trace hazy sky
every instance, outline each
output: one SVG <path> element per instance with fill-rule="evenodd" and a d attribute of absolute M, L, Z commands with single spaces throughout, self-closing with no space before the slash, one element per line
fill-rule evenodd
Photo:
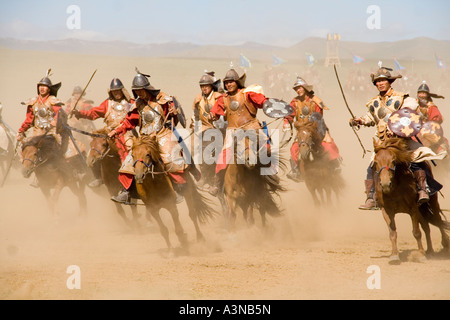
<path fill-rule="evenodd" d="M 290 46 L 310 36 L 325 37 L 327 33 L 340 33 L 342 40 L 374 42 L 402 40 L 422 36 L 443 40 L 450 40 L 450 1 L 446 0 L 413 1 L 401 0 L 305 0 L 221 0 L 164 0 L 160 1 L 144 0 L 125 1 L 121 0 L 21 0 L 9 1 L 1 0 L 0 19 L 0 37 L 41 40 L 52 40 L 72 37 L 96 41 L 120 40 L 142 43 L 157 43 L 173 41 L 200 44 L 217 44 L 232 45 L 252 41 L 280 46 Z M 71 13 L 67 13 L 67 9 L 71 4 L 80 8 L 80 29 L 70 30 L 67 26 L 67 20 L 71 18 Z M 379 28 L 368 29 L 367 20 L 374 22 L 373 18 L 374 11 L 366 12 L 371 4 L 379 7 Z"/>

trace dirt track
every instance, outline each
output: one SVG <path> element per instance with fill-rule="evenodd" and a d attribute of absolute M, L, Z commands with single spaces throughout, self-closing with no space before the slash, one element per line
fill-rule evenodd
<path fill-rule="evenodd" d="M 183 203 L 180 207 L 182 221 L 191 243 L 189 254 L 168 256 L 164 250 L 165 244 L 154 221 L 147 222 L 143 214 L 141 221 L 142 229 L 139 234 L 128 229 L 116 215 L 110 201 L 93 194 L 89 195 L 90 210 L 88 216 L 83 218 L 77 216 L 77 203 L 67 189 L 62 195 L 59 219 L 48 217 L 45 202 L 39 191 L 28 186 L 28 182 L 15 171 L 9 179 L 10 187 L 2 195 L 2 212 L 0 224 L 0 299 L 446 299 L 450 298 L 450 277 L 449 256 L 439 254 L 425 262 L 414 261 L 417 256 L 415 240 L 412 236 L 409 218 L 405 215 L 398 217 L 399 243 L 403 263 L 399 266 L 388 265 L 390 249 L 386 226 L 379 212 L 362 212 L 355 209 L 361 197 L 353 197 L 354 200 L 344 199 L 339 207 L 319 210 L 309 207 L 302 199 L 307 194 L 301 185 L 288 185 L 299 189 L 300 198 L 291 190 L 284 198 L 286 213 L 284 217 L 269 220 L 270 231 L 265 233 L 261 230 L 259 216 L 254 227 L 248 229 L 239 216 L 237 232 L 229 233 L 223 227 L 223 221 L 220 217 L 203 228 L 207 241 L 196 244 L 193 226 L 188 217 Z M 70 265 L 79 265 L 81 273 L 81 289 L 68 290 L 66 283 L 70 275 L 66 271 Z M 366 272 L 370 265 L 379 265 L 381 273 L 381 289 L 368 290 L 367 281 L 372 274 Z M 24 191 L 31 197 L 25 201 L 9 202 L 7 196 Z M 441 250 L 440 237 L 437 229 L 433 227 L 432 232 L 435 249 Z M 171 230 L 172 241 L 177 244 L 171 222 L 164 216 Z M 300 201 L 302 206 L 294 205 L 294 200 Z"/>
<path fill-rule="evenodd" d="M 450 299 L 450 256 L 438 255 L 425 262 L 416 262 L 416 246 L 408 216 L 400 215 L 397 219 L 402 265 L 390 266 L 387 259 L 391 249 L 387 228 L 379 212 L 363 212 L 356 208 L 364 201 L 363 184 L 368 158 L 362 159 L 360 146 L 347 124 L 349 117 L 331 69 L 317 67 L 322 77 L 324 94 L 319 94 L 330 108 L 324 117 L 344 159 L 343 173 L 347 185 L 339 206 L 318 209 L 311 206 L 311 198 L 304 186 L 286 181 L 290 190 L 281 197 L 286 216 L 276 219 L 269 219 L 270 233 L 263 233 L 256 215 L 256 225 L 248 229 L 239 215 L 236 233 L 227 233 L 220 218 L 203 227 L 206 243 L 195 243 L 194 230 L 183 203 L 179 206 L 183 223 L 191 244 L 189 255 L 166 256 L 164 242 L 155 223 L 146 221 L 144 211 L 140 206 L 142 231 L 136 233 L 127 228 L 117 215 L 110 200 L 92 193 L 88 195 L 89 212 L 86 218 L 78 217 L 78 204 L 68 189 L 64 190 L 59 205 L 60 216 L 56 219 L 50 217 L 42 194 L 28 185 L 32 181 L 25 179 L 14 169 L 0 193 L 0 299 L 444 299 Z M 17 129 L 25 117 L 25 110 L 19 102 L 35 95 L 35 84 L 49 65 L 55 72 L 54 81 L 64 81 L 60 97 L 68 97 L 74 85 L 85 82 L 94 69 L 100 69 L 88 92 L 98 104 L 106 98 L 106 89 L 113 77 L 118 76 L 129 85 L 134 74 L 134 65 L 152 73 L 152 83 L 168 92 L 178 94 L 190 118 L 189 106 L 198 89 L 197 82 L 205 68 L 216 70 L 221 77 L 228 68 L 229 62 L 193 60 L 98 57 L 66 54 L 52 55 L 36 52 L 0 50 L 2 73 L 9 76 L 1 78 L 0 95 L 5 108 L 4 119 Z M 368 266 L 379 265 L 381 273 L 381 289 L 367 289 Z M 66 271 L 70 265 L 80 266 L 81 289 L 68 290 L 66 283 L 70 275 Z M 348 93 L 347 98 L 355 113 L 362 115 L 365 111 L 364 102 L 377 93 L 369 91 L 358 100 Z M 249 73 L 248 84 L 261 83 L 257 76 L 265 65 L 256 63 Z M 365 146 L 370 148 L 373 127 L 359 132 Z M 443 208 L 450 208 L 450 194 L 445 186 L 440 202 Z M 439 232 L 432 226 L 433 244 L 438 252 L 441 248 Z M 444 119 L 450 119 L 449 107 L 439 100 Z M 293 62 L 286 67 L 296 73 L 301 68 Z M 439 76 L 434 74 L 423 78 L 437 80 Z M 175 235 L 171 232 L 173 244 L 178 244 Z M 171 223 L 165 213 L 165 219 L 173 232 Z M 347 69 L 340 70 L 343 79 Z M 440 180 L 446 186 L 449 182 Z"/>

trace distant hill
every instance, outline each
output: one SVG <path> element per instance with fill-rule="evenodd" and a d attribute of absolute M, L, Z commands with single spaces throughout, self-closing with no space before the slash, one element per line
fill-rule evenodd
<path fill-rule="evenodd" d="M 0 39 L 0 46 L 12 49 L 21 50 L 63 52 L 86 54 L 118 56 L 163 57 L 235 59 L 242 53 L 251 60 L 265 60 L 270 59 L 272 55 L 276 55 L 285 60 L 292 60 L 305 59 L 305 52 L 313 54 L 316 59 L 324 59 L 326 55 L 326 38 L 310 37 L 290 47 L 280 47 L 251 42 L 233 46 L 217 45 L 198 45 L 190 43 L 176 42 L 157 44 L 139 44 L 122 41 L 111 41 L 107 42 L 72 39 L 45 41 L 22 40 L 7 38 Z M 413 39 L 390 42 L 381 42 L 375 43 L 363 42 L 341 41 L 339 45 L 340 59 L 351 59 L 353 53 L 366 59 L 391 59 L 395 57 L 401 60 L 433 60 L 435 54 L 445 60 L 450 61 L 450 41 L 422 37 Z"/>

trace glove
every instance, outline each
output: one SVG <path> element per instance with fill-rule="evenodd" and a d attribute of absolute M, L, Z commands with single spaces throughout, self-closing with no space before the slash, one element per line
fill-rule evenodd
<path fill-rule="evenodd" d="M 17 141 L 22 142 L 25 137 L 25 134 L 21 132 L 19 132 L 16 137 Z"/>
<path fill-rule="evenodd" d="M 349 125 L 352 127 L 362 125 L 362 122 L 360 118 L 353 118 L 349 120 Z"/>
<path fill-rule="evenodd" d="M 73 111 L 72 109 L 71 115 L 75 116 L 76 119 L 78 119 L 82 116 L 80 111 L 76 109 L 74 109 Z"/>

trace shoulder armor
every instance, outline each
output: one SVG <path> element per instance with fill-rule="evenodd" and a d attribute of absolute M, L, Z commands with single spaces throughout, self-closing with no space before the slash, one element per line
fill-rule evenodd
<path fill-rule="evenodd" d="M 31 106 L 35 104 L 37 102 L 38 98 L 39 97 L 35 97 L 30 99 L 29 98 L 26 102 L 22 103 L 28 106 Z"/>
<path fill-rule="evenodd" d="M 49 96 L 48 100 L 47 101 L 51 104 L 49 105 L 55 106 L 53 105 L 59 106 L 63 106 L 64 104 L 63 102 L 54 96 Z"/>
<path fill-rule="evenodd" d="M 172 97 L 168 95 L 163 92 L 160 92 L 157 97 L 156 99 L 158 104 L 163 105 L 169 102 L 172 102 L 173 100 L 173 98 Z"/>

